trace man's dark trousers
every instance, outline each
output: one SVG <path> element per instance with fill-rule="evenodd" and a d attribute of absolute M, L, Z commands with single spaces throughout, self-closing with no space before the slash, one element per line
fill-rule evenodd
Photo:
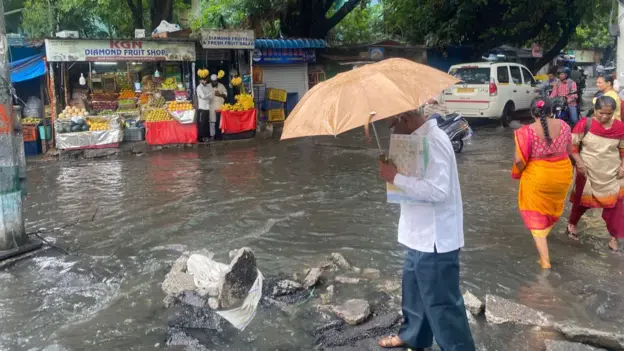
<path fill-rule="evenodd" d="M 459 250 L 446 253 L 427 253 L 408 249 L 405 264 L 403 270 L 402 295 L 402 305 L 404 321 L 400 329 L 399 336 L 411 348 L 424 348 L 431 347 L 434 336 L 442 351 L 475 351 L 474 343 L 467 319 L 465 306 L 459 285 Z"/>

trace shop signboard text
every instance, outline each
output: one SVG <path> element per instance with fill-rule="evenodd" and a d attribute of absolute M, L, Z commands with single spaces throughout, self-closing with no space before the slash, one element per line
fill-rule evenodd
<path fill-rule="evenodd" d="M 46 40 L 46 54 L 48 62 L 79 61 L 136 61 L 140 62 L 151 61 L 195 61 L 195 47 L 193 42 L 178 42 L 127 40 L 52 40 Z"/>
<path fill-rule="evenodd" d="M 253 50 L 255 46 L 255 41 L 254 32 L 250 30 L 226 30 L 222 31 L 218 30 L 202 30 L 201 35 L 201 46 L 205 49 L 246 49 Z"/>
<path fill-rule="evenodd" d="M 259 64 L 285 64 L 306 63 L 304 62 L 312 63 L 316 62 L 316 54 L 314 49 L 257 49 L 254 51 L 253 62 Z"/>

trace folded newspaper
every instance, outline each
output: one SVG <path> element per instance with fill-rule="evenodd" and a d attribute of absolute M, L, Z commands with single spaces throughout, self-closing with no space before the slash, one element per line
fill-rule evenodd
<path fill-rule="evenodd" d="M 428 142 L 426 136 L 406 135 L 398 135 L 394 134 L 391 138 L 389 154 L 389 158 L 395 165 L 399 173 L 405 176 L 419 179 L 423 179 L 428 162 Z M 387 183 L 387 203 L 409 204 L 414 205 L 422 204 L 422 202 L 412 198 L 409 194 L 393 184 Z"/>

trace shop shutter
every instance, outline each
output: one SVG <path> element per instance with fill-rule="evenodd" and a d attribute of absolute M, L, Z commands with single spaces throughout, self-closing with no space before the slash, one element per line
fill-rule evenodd
<path fill-rule="evenodd" d="M 307 62 L 303 64 L 275 65 L 261 65 L 263 71 L 263 78 L 267 88 L 275 88 L 285 90 L 289 93 L 299 93 L 299 99 L 301 99 L 308 90 L 308 69 Z"/>

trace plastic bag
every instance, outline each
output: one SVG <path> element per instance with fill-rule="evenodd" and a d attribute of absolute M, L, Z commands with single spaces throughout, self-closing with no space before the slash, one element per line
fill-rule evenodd
<path fill-rule="evenodd" d="M 169 22 L 163 20 L 158 26 L 154 29 L 153 34 L 157 33 L 170 32 L 175 32 L 181 30 L 181 28 L 178 24 L 174 24 L 168 23 Z"/>
<path fill-rule="evenodd" d="M 240 307 L 229 310 L 215 311 L 218 314 L 232 324 L 236 328 L 243 331 L 252 321 L 256 314 L 258 304 L 262 296 L 263 276 L 258 269 L 258 275 L 255 281 L 243 303 Z"/>
<path fill-rule="evenodd" d="M 187 261 L 187 272 L 194 277 L 195 284 L 201 294 L 207 293 L 211 296 L 217 296 L 225 275 L 229 268 L 229 266 L 211 259 L 205 256 L 197 254 L 192 254 Z M 241 306 L 233 309 L 228 310 L 214 311 L 239 330 L 243 330 L 248 326 L 255 316 L 258 304 L 262 296 L 263 276 L 258 269 L 258 275 Z"/>
<path fill-rule="evenodd" d="M 24 117 L 27 117 L 42 118 L 41 114 L 42 104 L 41 100 L 36 97 L 33 96 L 29 97 L 27 102 L 24 107 L 23 114 Z"/>
<path fill-rule="evenodd" d="M 202 294 L 207 294 L 211 296 L 217 296 L 220 285 L 225 274 L 227 273 L 229 266 L 215 261 L 205 256 L 197 254 L 192 254 L 187 261 L 187 272 L 192 275 L 193 275 L 195 284 L 199 289 Z"/>

